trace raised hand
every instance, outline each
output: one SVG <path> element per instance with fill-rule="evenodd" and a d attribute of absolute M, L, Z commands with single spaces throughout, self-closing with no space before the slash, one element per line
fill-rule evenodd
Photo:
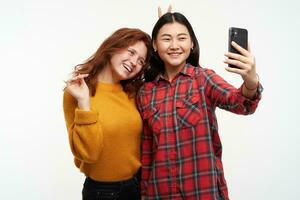
<path fill-rule="evenodd" d="M 158 18 L 159 18 L 163 15 L 162 12 L 161 7 L 158 7 Z M 168 13 L 172 11 L 172 7 L 173 6 L 169 5 L 167 12 Z"/>
<path fill-rule="evenodd" d="M 236 66 L 238 68 L 227 67 L 225 68 L 227 71 L 241 75 L 244 81 L 246 88 L 257 88 L 258 82 L 258 77 L 256 71 L 256 63 L 255 58 L 253 54 L 251 54 L 250 49 L 248 44 L 248 47 L 249 51 L 243 48 L 236 43 L 232 41 L 232 46 L 240 52 L 241 54 L 242 55 L 229 52 L 225 53 L 225 54 L 228 58 L 223 62 L 229 64 Z"/>
<path fill-rule="evenodd" d="M 78 74 L 75 72 L 72 78 L 69 79 L 66 83 L 66 91 L 68 91 L 76 100 L 77 98 L 78 106 L 79 108 L 85 110 L 89 110 L 89 89 L 85 81 L 84 82 L 84 78 L 88 76 L 88 74 Z"/>

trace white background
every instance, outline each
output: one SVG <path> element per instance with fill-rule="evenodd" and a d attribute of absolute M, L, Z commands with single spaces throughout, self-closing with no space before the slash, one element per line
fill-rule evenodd
<path fill-rule="evenodd" d="M 52 200 L 81 199 L 81 191 L 84 177 L 74 165 L 72 155 L 69 147 L 62 109 L 62 92 L 64 81 L 75 65 L 83 61 L 96 51 L 102 41 L 115 30 L 124 26 L 140 28 L 150 33 L 157 18 L 157 6 L 161 6 L 165 11 L 169 4 L 173 4 L 173 10 L 184 13 L 193 26 L 200 44 L 200 62 L 202 66 L 213 69 L 231 83 L 238 87 L 242 83 L 241 78 L 224 70 L 223 55 L 227 48 L 227 35 L 229 26 L 244 27 L 248 29 L 251 49 L 257 60 L 257 70 L 264 88 L 263 98 L 255 114 L 250 116 L 240 116 L 218 110 L 219 130 L 223 144 L 223 161 L 231 199 L 236 200 L 285 200 L 300 199 L 299 184 L 300 170 L 299 152 L 300 148 L 299 113 L 299 63 L 300 7 L 297 0 L 251 0 L 247 1 L 233 0 L 219 0 L 150 1 L 142 0 L 106 1 L 47 0 L 7 1 L 1 0 L 0 9 L 0 64 L 1 68 L 0 87 L 1 98 L 0 131 L 0 199 Z"/>

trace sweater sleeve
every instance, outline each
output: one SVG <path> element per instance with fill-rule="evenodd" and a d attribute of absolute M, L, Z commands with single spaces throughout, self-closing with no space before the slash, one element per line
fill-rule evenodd
<path fill-rule="evenodd" d="M 236 88 L 228 83 L 221 77 L 212 70 L 205 69 L 204 74 L 204 78 L 205 92 L 212 104 L 222 109 L 238 114 L 246 115 L 254 113 L 256 109 L 261 98 L 261 94 L 263 89 L 260 83 L 256 95 L 253 99 L 249 99 L 243 96 L 242 91 L 242 87 Z"/>
<path fill-rule="evenodd" d="M 71 150 L 75 158 L 87 163 L 95 163 L 98 159 L 103 147 L 103 135 L 101 125 L 98 119 L 98 113 L 94 111 L 84 111 L 77 108 L 77 100 L 73 97 L 67 92 L 65 90 L 63 98 L 63 106 L 65 119 L 69 137 L 69 142 Z"/>

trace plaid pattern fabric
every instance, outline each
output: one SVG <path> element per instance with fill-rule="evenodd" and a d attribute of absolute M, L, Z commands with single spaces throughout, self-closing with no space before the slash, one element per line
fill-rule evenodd
<path fill-rule="evenodd" d="M 141 158 L 142 162 L 142 179 L 141 184 L 142 194 L 147 199 L 163 199 L 212 200 L 216 200 L 220 198 L 220 194 L 225 199 L 229 199 L 228 195 L 226 182 L 224 178 L 223 169 L 221 158 L 222 154 L 222 147 L 218 132 L 217 120 L 215 113 L 216 106 L 238 114 L 250 114 L 254 112 L 261 97 L 262 87 L 260 84 L 255 100 L 250 100 L 242 96 L 241 88 L 237 89 L 230 85 L 213 71 L 199 67 L 194 67 L 187 64 L 171 83 L 166 80 L 160 75 L 153 81 L 144 84 L 139 93 L 137 99 L 137 104 L 143 119 L 143 125 L 142 154 Z"/>

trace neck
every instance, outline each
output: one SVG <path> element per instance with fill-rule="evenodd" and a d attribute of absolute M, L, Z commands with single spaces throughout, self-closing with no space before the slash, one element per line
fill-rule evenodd
<path fill-rule="evenodd" d="M 175 77 L 183 68 L 185 65 L 185 63 L 179 66 L 165 66 L 165 69 L 164 76 L 167 80 L 171 82 Z"/>
<path fill-rule="evenodd" d="M 107 64 L 102 70 L 99 74 L 97 78 L 98 82 L 109 83 L 120 83 L 120 81 L 115 79 L 113 76 L 113 74 L 109 65 Z"/>

